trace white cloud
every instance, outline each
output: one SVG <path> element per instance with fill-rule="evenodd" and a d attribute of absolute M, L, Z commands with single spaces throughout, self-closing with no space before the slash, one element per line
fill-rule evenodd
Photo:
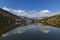
<path fill-rule="evenodd" d="M 40 11 L 40 13 L 45 13 L 43 14 L 47 13 L 46 14 L 51 12 L 48 10 L 42 10 L 44 11 Z"/>
<path fill-rule="evenodd" d="M 9 11 L 13 9 L 8 8 L 4 6 L 2 9 Z"/>
<path fill-rule="evenodd" d="M 48 10 L 43 10 L 39 12 L 39 16 L 37 17 L 46 17 L 50 14 L 52 13 Z"/>
<path fill-rule="evenodd" d="M 13 10 L 13 12 L 17 14 L 19 16 L 25 16 L 26 14 L 27 13 L 23 10 Z"/>
<path fill-rule="evenodd" d="M 34 10 L 33 11 L 29 11 L 21 10 L 22 9 L 17 10 L 5 7 L 2 8 L 5 10 L 10 11 L 10 12 L 19 16 L 24 16 L 32 18 L 42 17 L 46 17 L 51 16 L 56 14 L 58 13 L 53 13 L 48 10 L 43 10 L 38 12 Z"/>

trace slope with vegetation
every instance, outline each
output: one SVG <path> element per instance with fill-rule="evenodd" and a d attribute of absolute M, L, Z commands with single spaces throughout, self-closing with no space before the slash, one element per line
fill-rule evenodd
<path fill-rule="evenodd" d="M 60 27 L 60 14 L 56 14 L 56 15 L 49 17 L 37 20 L 35 20 L 36 23 L 40 23 L 53 26 L 56 27 Z"/>
<path fill-rule="evenodd" d="M 24 19 L 21 18 L 21 17 L 14 15 L 11 13 L 7 11 L 0 8 L 0 36 L 5 33 L 11 30 L 12 29 L 16 28 L 18 26 L 22 26 L 20 25 L 24 23 Z M 16 19 L 20 19 L 21 21 L 20 20 L 21 24 L 16 24 Z"/>

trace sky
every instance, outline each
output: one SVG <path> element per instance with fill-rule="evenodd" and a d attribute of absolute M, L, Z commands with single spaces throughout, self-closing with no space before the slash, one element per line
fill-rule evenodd
<path fill-rule="evenodd" d="M 50 14 L 48 14 L 49 15 L 51 14 L 51 12 L 54 12 L 53 14 L 56 13 L 60 12 L 60 0 L 0 0 L 0 8 L 2 8 L 6 10 L 12 12 L 13 11 L 13 14 L 20 15 L 21 16 L 22 15 L 22 16 L 27 16 L 28 15 L 29 17 L 31 17 L 31 15 L 33 15 L 33 17 L 37 17 L 38 16 L 38 17 L 40 16 L 41 17 L 41 16 L 45 16 L 45 15 L 47 16 L 46 14 L 48 13 L 50 13 Z M 44 13 L 46 13 L 44 14 Z M 39 15 L 39 16 L 38 15 Z"/>

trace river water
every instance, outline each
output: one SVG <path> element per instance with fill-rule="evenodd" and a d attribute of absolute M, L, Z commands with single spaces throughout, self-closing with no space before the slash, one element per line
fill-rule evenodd
<path fill-rule="evenodd" d="M 4 36 L 0 38 L 0 40 L 60 40 L 60 28 L 56 28 L 51 26 L 40 24 L 29 24 L 31 25 L 27 25 L 23 27 L 18 27 L 10 31 L 5 34 L 1 35 Z"/>

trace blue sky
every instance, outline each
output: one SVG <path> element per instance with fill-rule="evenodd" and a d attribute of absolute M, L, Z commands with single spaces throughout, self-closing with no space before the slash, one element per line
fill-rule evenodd
<path fill-rule="evenodd" d="M 46 9 L 51 11 L 54 12 L 59 12 L 60 10 L 60 0 L 0 0 L 0 7 L 4 7 L 5 6 L 9 8 L 17 9 L 28 10 L 26 11 L 30 10 L 34 10 L 38 11 Z"/>
<path fill-rule="evenodd" d="M 49 16 L 54 15 L 60 12 L 60 0 L 0 0 L 0 7 L 8 11 L 12 12 L 12 13 L 17 15 L 20 16 L 25 16 L 33 18 L 36 17 L 34 18 L 39 17 L 45 17 Z"/>

